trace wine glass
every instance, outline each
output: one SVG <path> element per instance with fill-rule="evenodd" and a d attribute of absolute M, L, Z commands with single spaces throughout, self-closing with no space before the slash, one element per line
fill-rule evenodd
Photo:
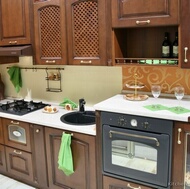
<path fill-rule="evenodd" d="M 156 99 L 160 96 L 161 92 L 161 86 L 156 84 L 155 84 L 151 86 L 151 91 L 154 98 Z M 153 108 L 159 108 L 159 106 L 157 105 L 153 105 Z"/>
<path fill-rule="evenodd" d="M 184 87 L 180 86 L 177 86 L 177 88 L 176 86 L 174 90 L 176 99 L 179 101 L 179 106 L 175 108 L 177 109 L 175 110 L 182 110 L 182 108 L 180 106 L 180 102 L 184 96 Z"/>

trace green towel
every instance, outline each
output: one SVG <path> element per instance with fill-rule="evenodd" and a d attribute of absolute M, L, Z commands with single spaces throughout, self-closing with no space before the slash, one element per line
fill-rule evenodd
<path fill-rule="evenodd" d="M 58 105 L 65 107 L 66 104 L 70 104 L 72 107 L 72 109 L 74 109 L 78 107 L 78 105 L 69 99 L 68 98 L 64 98 L 63 102 Z"/>
<path fill-rule="evenodd" d="M 74 173 L 73 166 L 73 161 L 71 149 L 70 147 L 71 143 L 71 135 L 69 134 L 63 133 L 62 136 L 60 148 L 58 158 L 58 169 L 62 170 L 67 176 L 72 175 L 70 174 Z"/>
<path fill-rule="evenodd" d="M 22 82 L 21 71 L 19 67 L 13 66 L 10 68 L 9 67 L 8 74 L 10 75 L 10 79 L 15 88 L 15 89 L 17 93 L 19 92 L 21 87 L 22 87 Z"/>

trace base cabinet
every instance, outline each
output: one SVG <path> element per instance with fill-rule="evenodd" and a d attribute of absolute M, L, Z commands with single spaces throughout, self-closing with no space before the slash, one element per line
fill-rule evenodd
<path fill-rule="evenodd" d="M 76 133 L 72 133 L 73 135 L 71 141 L 71 148 L 73 160 L 74 168 L 74 173 L 69 176 L 66 176 L 63 172 L 63 171 L 58 169 L 58 155 L 60 147 L 63 130 L 54 129 L 50 128 L 45 128 L 46 138 L 46 146 L 47 156 L 48 170 L 49 184 L 49 188 L 56 189 L 67 189 L 71 188 L 80 189 L 96 189 L 96 177 L 95 150 L 95 138 L 96 137 L 83 134 Z"/>
<path fill-rule="evenodd" d="M 3 174 L 4 171 L 5 173 L 7 169 L 6 168 L 5 152 L 5 147 L 4 146 L 0 144 L 0 169 Z"/>
<path fill-rule="evenodd" d="M 154 189 L 154 188 L 141 185 L 129 182 L 114 178 L 106 176 L 103 176 L 103 189 Z"/>

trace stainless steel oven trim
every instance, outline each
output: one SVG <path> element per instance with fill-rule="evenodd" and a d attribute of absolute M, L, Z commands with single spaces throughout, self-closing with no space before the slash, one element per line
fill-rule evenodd
<path fill-rule="evenodd" d="M 156 146 L 159 146 L 160 144 L 157 138 L 153 137 L 144 136 L 140 135 L 132 134 L 119 132 L 110 130 L 109 132 L 110 138 L 112 138 L 112 134 L 117 134 L 122 135 L 129 136 L 137 138 L 145 139 L 152 140 L 156 142 Z"/>

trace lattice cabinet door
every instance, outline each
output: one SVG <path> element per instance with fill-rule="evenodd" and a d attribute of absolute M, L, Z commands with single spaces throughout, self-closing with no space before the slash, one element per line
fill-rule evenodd
<path fill-rule="evenodd" d="M 68 48 L 68 54 L 69 64 L 78 65 L 106 65 L 106 37 L 105 8 L 105 0 L 68 0 L 67 2 L 66 0 L 67 22 Z"/>
<path fill-rule="evenodd" d="M 34 28 L 35 34 L 34 32 L 35 44 L 35 60 L 36 64 L 51 65 L 62 64 L 66 64 L 67 59 L 66 38 L 66 31 L 65 26 L 66 28 L 65 17 L 65 0 L 53 0 L 49 1 L 43 0 L 45 1 L 39 0 L 41 1 L 34 1 Z"/>

